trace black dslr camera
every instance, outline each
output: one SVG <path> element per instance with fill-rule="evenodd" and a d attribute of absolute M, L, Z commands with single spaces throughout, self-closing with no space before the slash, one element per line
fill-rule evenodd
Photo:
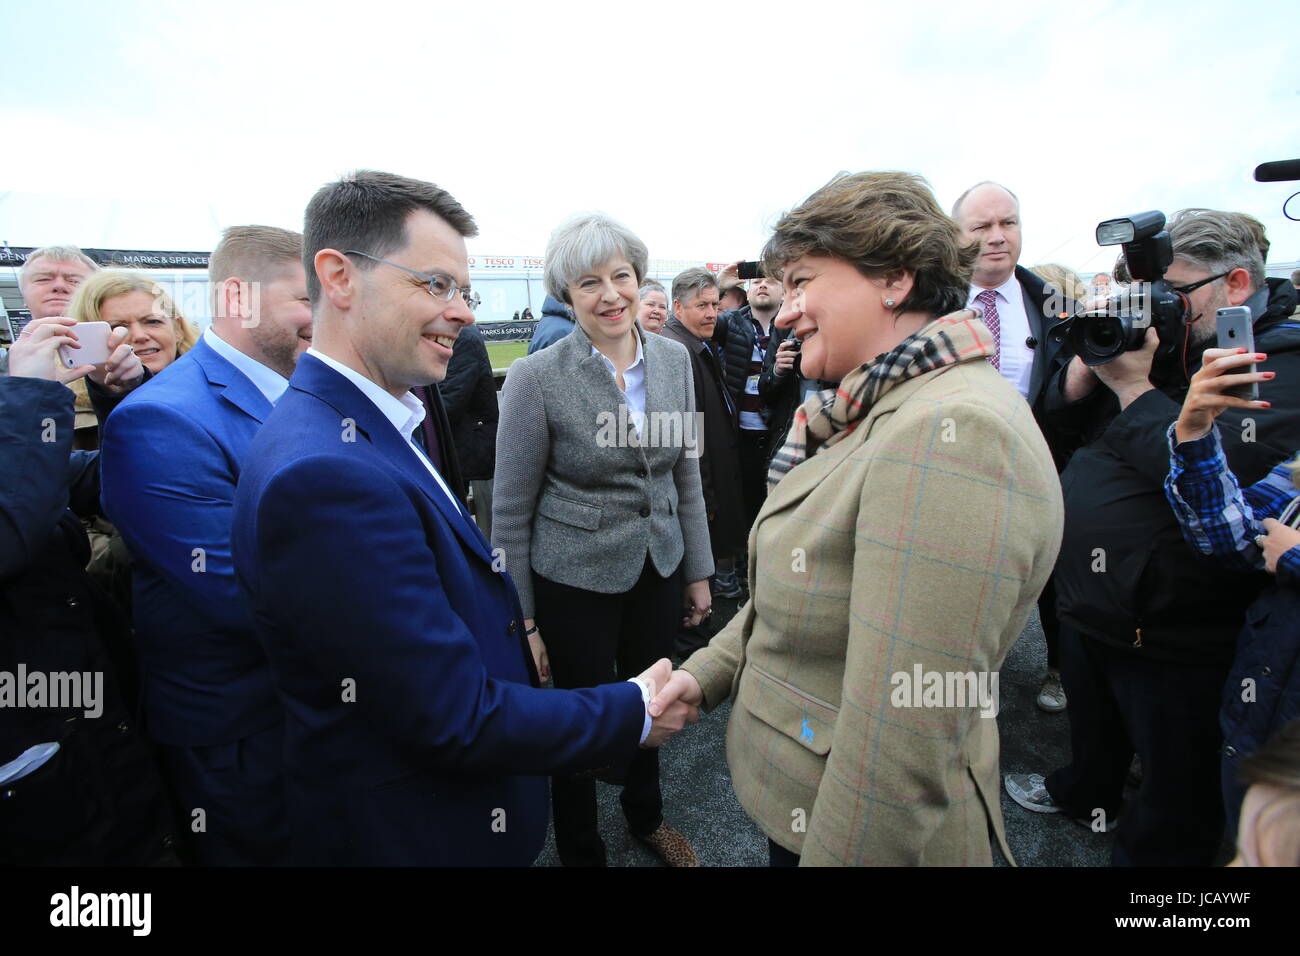
<path fill-rule="evenodd" d="M 1129 289 L 1110 298 L 1103 307 L 1081 312 L 1055 326 L 1049 334 L 1089 366 L 1105 365 L 1124 352 L 1142 348 L 1147 328 L 1155 328 L 1160 340 L 1157 359 L 1181 346 L 1186 326 L 1191 319 L 1190 302 L 1163 277 L 1173 258 L 1171 236 L 1164 229 L 1166 220 L 1163 213 L 1155 210 L 1103 222 L 1095 228 L 1098 245 L 1121 245 L 1133 282 Z"/>

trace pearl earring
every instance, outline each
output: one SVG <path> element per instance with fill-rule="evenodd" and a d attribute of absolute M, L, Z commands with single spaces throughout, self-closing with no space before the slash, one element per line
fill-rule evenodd
<path fill-rule="evenodd" d="M 895 306 L 895 300 L 892 298 L 887 298 L 884 302 L 885 306 L 891 308 Z"/>

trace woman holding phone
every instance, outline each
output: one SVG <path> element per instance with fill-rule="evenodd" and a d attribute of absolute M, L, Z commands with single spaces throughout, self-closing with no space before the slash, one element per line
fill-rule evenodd
<path fill-rule="evenodd" d="M 1230 831 L 1236 832 L 1245 789 L 1237 776 L 1241 760 L 1264 745 L 1277 730 L 1300 715 L 1300 555 L 1300 455 L 1278 464 L 1262 479 L 1243 490 L 1228 464 L 1215 420 L 1225 409 L 1268 409 L 1269 402 L 1233 394 L 1275 379 L 1275 372 L 1251 369 L 1269 356 L 1242 348 L 1205 350 L 1201 369 L 1194 374 L 1178 418 L 1169 430 L 1170 470 L 1164 488 L 1189 546 L 1236 571 L 1263 570 L 1272 578 L 1247 612 L 1223 695 L 1219 719 L 1223 736 L 1221 784 Z"/>

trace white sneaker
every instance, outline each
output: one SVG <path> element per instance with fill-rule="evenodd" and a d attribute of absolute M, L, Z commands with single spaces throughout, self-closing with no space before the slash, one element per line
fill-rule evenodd
<path fill-rule="evenodd" d="M 1044 679 L 1036 702 L 1038 707 L 1045 712 L 1058 713 L 1066 709 L 1067 700 L 1061 680 L 1059 670 L 1049 669 Z"/>

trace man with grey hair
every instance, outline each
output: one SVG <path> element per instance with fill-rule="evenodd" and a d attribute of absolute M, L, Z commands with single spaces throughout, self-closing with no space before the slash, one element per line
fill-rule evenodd
<path fill-rule="evenodd" d="M 1005 787 L 1019 805 L 1036 812 L 1065 812 L 1099 832 L 1110 829 L 1120 811 L 1125 779 L 1134 751 L 1142 762 L 1140 790 L 1125 805 L 1112 856 L 1115 865 L 1211 865 L 1223 835 L 1224 809 L 1219 790 L 1219 704 L 1246 609 L 1258 591 L 1260 581 L 1203 563 L 1186 543 L 1165 494 L 1173 432 L 1189 379 L 1216 338 L 1216 309 L 1244 305 L 1252 315 L 1256 349 L 1268 356 L 1261 369 L 1277 376 L 1259 385 L 1269 409 L 1229 408 L 1217 418 L 1224 453 L 1242 488 L 1252 484 L 1300 447 L 1300 328 L 1288 321 L 1295 293 L 1265 283 L 1261 228 L 1237 213 L 1197 209 L 1176 213 L 1169 225 L 1174 257 L 1165 277 L 1189 303 L 1183 333 L 1156 357 L 1158 334 L 1148 330 L 1145 345 L 1093 369 L 1074 357 L 1047 386 L 1047 414 L 1077 446 L 1062 476 L 1066 508 L 1064 538 L 1056 571 L 1063 679 L 1069 695 L 1072 763 L 1050 775 L 1010 773 Z"/>
<path fill-rule="evenodd" d="M 37 249 L 27 256 L 19 274 L 19 286 L 25 307 L 31 312 L 32 320 L 54 316 L 66 315 L 72 298 L 81 282 L 100 268 L 76 246 L 60 245 Z"/>
<path fill-rule="evenodd" d="M 67 315 L 70 302 L 77 288 L 84 279 L 99 269 L 98 265 L 77 247 L 69 245 L 56 245 L 36 249 L 26 257 L 19 274 L 19 288 L 25 307 L 31 314 L 31 320 Z M 7 351 L 0 351 L 0 374 L 7 373 Z M 14 328 L 15 337 L 21 329 Z"/>
<path fill-rule="evenodd" d="M 673 316 L 664 324 L 662 335 L 684 344 L 691 356 L 697 407 L 703 417 L 704 429 L 700 466 L 711 544 L 717 567 L 714 589 L 719 596 L 736 597 L 741 593 L 735 576 L 734 557 L 745 541 L 744 508 L 740 482 L 740 456 L 738 426 L 738 409 L 711 341 L 718 321 L 719 284 L 717 278 L 705 268 L 693 268 L 680 273 L 672 283 Z"/>

